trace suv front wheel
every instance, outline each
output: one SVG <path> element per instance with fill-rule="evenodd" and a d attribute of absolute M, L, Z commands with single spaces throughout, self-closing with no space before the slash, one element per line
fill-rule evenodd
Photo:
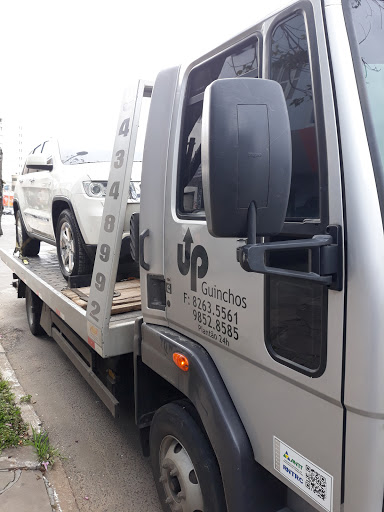
<path fill-rule="evenodd" d="M 56 229 L 56 242 L 58 259 L 63 276 L 67 279 L 71 276 L 87 274 L 91 272 L 91 263 L 84 249 L 80 233 L 73 215 L 71 211 L 67 209 L 62 211 L 59 217 Z"/>

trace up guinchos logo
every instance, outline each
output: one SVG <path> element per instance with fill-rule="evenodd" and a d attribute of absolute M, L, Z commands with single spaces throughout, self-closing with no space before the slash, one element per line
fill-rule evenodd
<path fill-rule="evenodd" d="M 194 243 L 189 227 L 183 239 L 183 244 L 178 244 L 177 249 L 177 260 L 180 273 L 185 276 L 191 271 L 191 290 L 195 292 L 197 291 L 197 279 L 203 278 L 207 273 L 209 264 L 208 255 L 205 249 L 202 245 L 197 245 L 192 248 Z"/>

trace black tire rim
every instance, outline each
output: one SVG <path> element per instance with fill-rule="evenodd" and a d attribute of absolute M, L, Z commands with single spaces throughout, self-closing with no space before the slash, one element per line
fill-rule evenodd
<path fill-rule="evenodd" d="M 165 502 L 169 505 L 171 512 L 204 512 L 203 496 L 200 484 L 197 477 L 196 471 L 187 451 L 177 438 L 173 436 L 169 435 L 162 440 L 159 453 L 160 477 L 160 481 L 163 486 L 165 494 Z"/>

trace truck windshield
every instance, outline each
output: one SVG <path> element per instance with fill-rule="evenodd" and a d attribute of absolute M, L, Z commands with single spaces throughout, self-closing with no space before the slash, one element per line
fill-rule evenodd
<path fill-rule="evenodd" d="M 370 112 L 365 112 L 365 117 L 371 117 L 374 133 L 368 133 L 368 137 L 375 137 L 382 166 L 384 168 L 384 4 L 383 0 L 348 0 L 351 7 L 353 26 L 358 45 L 360 61 L 361 61 L 361 70 L 367 93 L 368 105 L 363 104 L 363 108 L 368 108 Z"/>

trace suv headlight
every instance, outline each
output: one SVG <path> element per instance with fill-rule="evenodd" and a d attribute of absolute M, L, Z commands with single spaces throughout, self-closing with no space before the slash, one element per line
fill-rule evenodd
<path fill-rule="evenodd" d="M 83 183 L 83 187 L 86 194 L 91 197 L 98 198 L 104 197 L 106 195 L 107 181 L 86 181 L 84 182 Z"/>

